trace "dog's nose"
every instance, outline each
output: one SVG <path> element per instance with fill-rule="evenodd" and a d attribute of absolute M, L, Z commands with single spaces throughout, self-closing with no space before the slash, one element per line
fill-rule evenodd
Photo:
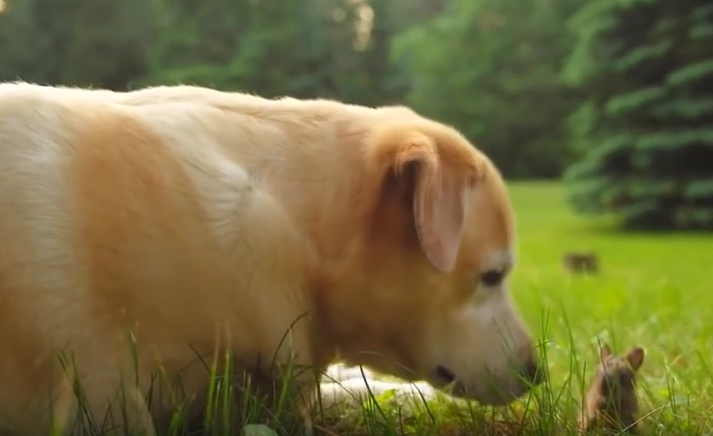
<path fill-rule="evenodd" d="M 448 384 L 453 382 L 456 380 L 456 376 L 449 369 L 444 366 L 440 365 L 438 365 L 436 369 L 436 372 L 439 379 L 444 382 Z"/>
<path fill-rule="evenodd" d="M 546 381 L 547 377 L 546 371 L 546 367 L 540 363 L 539 359 L 533 356 L 526 361 L 526 362 L 522 371 L 522 374 L 525 380 L 533 385 L 538 385 Z"/>

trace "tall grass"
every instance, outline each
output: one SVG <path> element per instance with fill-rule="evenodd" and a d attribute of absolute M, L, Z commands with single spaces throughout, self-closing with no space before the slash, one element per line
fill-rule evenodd
<path fill-rule="evenodd" d="M 623 234 L 615 232 L 606 220 L 588 221 L 572 215 L 564 205 L 560 186 L 550 183 L 515 183 L 510 187 L 517 215 L 518 231 L 518 264 L 512 279 L 512 291 L 520 310 L 542 345 L 538 349 L 550 372 L 547 382 L 512 404 L 497 409 L 441 396 L 429 401 L 417 395 L 407 403 L 388 392 L 367 399 L 362 405 L 323 410 L 314 421 L 313 433 L 329 435 L 562 435 L 575 434 L 575 417 L 582 407 L 581 400 L 597 363 L 598 341 L 607 341 L 618 354 L 637 344 L 645 347 L 647 353 L 638 382 L 641 407 L 640 434 L 693 436 L 713 433 L 713 375 L 713 236 L 698 234 Z M 178 406 L 160 435 L 239 435 L 246 424 L 265 424 L 280 435 L 301 434 L 305 431 L 300 417 L 291 415 L 288 398 L 292 390 L 287 382 L 269 395 L 255 393 L 253 378 L 234 366 L 227 354 L 222 365 L 206 363 L 211 379 L 200 420 L 187 416 L 189 398 Z M 562 255 L 568 250 L 593 250 L 600 257 L 601 271 L 595 275 L 573 275 L 562 269 Z M 108 434 L 99 425 L 93 425 L 84 434 Z"/>

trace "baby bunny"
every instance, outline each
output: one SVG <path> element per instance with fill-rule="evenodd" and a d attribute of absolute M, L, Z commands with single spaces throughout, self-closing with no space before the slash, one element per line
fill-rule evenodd
<path fill-rule="evenodd" d="M 639 408 L 636 392 L 636 377 L 645 357 L 645 349 L 638 346 L 632 348 L 623 356 L 614 355 L 607 343 L 600 345 L 600 362 L 586 395 L 584 409 L 579 419 L 579 430 L 586 431 L 598 427 L 608 430 L 620 431 L 625 430 L 632 434 L 636 433 L 636 418 L 639 412 Z"/>

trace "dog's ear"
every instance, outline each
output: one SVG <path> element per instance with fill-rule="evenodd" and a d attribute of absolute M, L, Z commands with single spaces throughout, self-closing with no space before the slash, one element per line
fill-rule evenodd
<path fill-rule="evenodd" d="M 631 367 L 634 371 L 638 371 L 644 361 L 645 357 L 645 351 L 643 347 L 638 346 L 632 348 L 626 355 L 625 357 Z"/>
<path fill-rule="evenodd" d="M 430 262 L 441 272 L 449 272 L 454 268 L 464 230 L 466 205 L 469 192 L 480 175 L 476 168 L 445 161 L 439 155 L 438 147 L 433 139 L 421 133 L 412 133 L 401 142 L 394 157 L 393 167 L 397 177 L 402 177 L 406 173 L 412 178 L 413 216 L 420 245 Z"/>

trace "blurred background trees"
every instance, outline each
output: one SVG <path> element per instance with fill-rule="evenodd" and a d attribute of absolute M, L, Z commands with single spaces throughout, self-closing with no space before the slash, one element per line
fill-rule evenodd
<path fill-rule="evenodd" d="M 569 59 L 565 72 L 569 82 L 586 92 L 586 98 L 573 117 L 575 127 L 574 138 L 587 152 L 583 159 L 567 170 L 566 179 L 569 183 L 569 199 L 577 211 L 588 212 L 615 211 L 626 227 L 645 228 L 713 228 L 713 3 L 695 0 L 630 0 L 624 1 L 592 0 L 572 18 L 573 28 L 577 29 L 578 42 Z"/>
<path fill-rule="evenodd" d="M 0 80 L 98 87 L 122 90 L 157 84 L 189 83 L 272 96 L 323 97 L 370 105 L 406 103 L 422 113 L 458 127 L 476 145 L 490 155 L 508 179 L 564 179 L 572 207 L 580 213 L 614 214 L 626 228 L 713 228 L 713 5 L 707 0 L 347 0 L 122 0 L 4 0 L 0 14 Z"/>

